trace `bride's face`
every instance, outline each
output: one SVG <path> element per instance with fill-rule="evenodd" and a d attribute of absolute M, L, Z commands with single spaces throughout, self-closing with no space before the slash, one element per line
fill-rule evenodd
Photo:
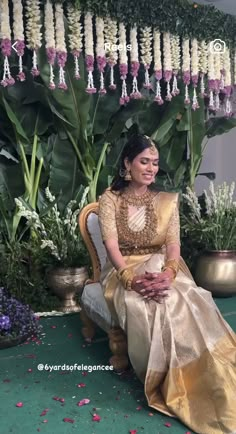
<path fill-rule="evenodd" d="M 159 169 L 159 155 L 157 150 L 155 151 L 151 148 L 146 148 L 142 153 L 138 154 L 132 162 L 125 160 L 125 164 L 126 168 L 131 172 L 132 181 L 140 185 L 149 185 L 154 182 L 157 173 Z"/>

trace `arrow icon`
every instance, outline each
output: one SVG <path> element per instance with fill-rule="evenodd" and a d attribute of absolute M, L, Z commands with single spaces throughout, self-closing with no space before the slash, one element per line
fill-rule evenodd
<path fill-rule="evenodd" d="M 12 47 L 17 53 L 17 48 L 16 50 L 15 45 L 17 44 L 17 40 L 12 46 Z"/>

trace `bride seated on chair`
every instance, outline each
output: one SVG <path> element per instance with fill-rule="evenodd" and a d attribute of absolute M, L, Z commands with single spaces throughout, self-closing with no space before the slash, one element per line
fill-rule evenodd
<path fill-rule="evenodd" d="M 113 317 L 117 319 L 127 336 L 129 358 L 138 377 L 144 383 L 145 393 L 149 406 L 168 415 L 177 417 L 191 429 L 200 434 L 236 433 L 236 335 L 222 317 L 212 298 L 211 293 L 197 286 L 180 254 L 180 235 L 178 205 L 178 193 L 157 192 L 153 186 L 159 167 L 159 150 L 148 136 L 136 135 L 131 138 L 124 148 L 121 158 L 119 173 L 110 188 L 105 191 L 99 201 L 99 221 L 103 239 L 109 259 L 101 271 L 101 279 L 104 295 Z"/>

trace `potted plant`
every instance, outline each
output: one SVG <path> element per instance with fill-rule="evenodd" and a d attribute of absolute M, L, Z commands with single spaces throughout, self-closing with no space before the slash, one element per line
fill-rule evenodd
<path fill-rule="evenodd" d="M 45 252 L 44 262 L 47 266 L 47 281 L 48 285 L 52 290 L 62 301 L 61 310 L 65 312 L 76 312 L 80 310 L 74 298 L 75 294 L 82 289 L 84 282 L 88 277 L 88 273 L 85 265 L 89 263 L 88 255 L 81 236 L 77 222 L 78 216 L 85 203 L 89 187 L 85 188 L 80 202 L 73 200 L 69 202 L 63 211 L 59 211 L 55 196 L 52 195 L 48 187 L 45 190 L 47 206 L 43 207 L 40 214 L 30 208 L 21 198 L 15 199 L 18 209 L 19 216 L 23 217 L 27 220 L 27 224 L 31 229 L 31 235 L 40 250 Z"/>
<path fill-rule="evenodd" d="M 27 339 L 38 334 L 40 330 L 38 320 L 34 313 L 31 309 L 30 306 L 22 303 L 12 296 L 5 289 L 1 287 L 0 290 L 0 348 L 6 348 L 21 343 Z"/>
<path fill-rule="evenodd" d="M 229 296 L 236 293 L 236 202 L 233 200 L 235 185 L 234 181 L 230 186 L 225 183 L 215 188 L 214 184 L 211 180 L 208 193 L 205 189 L 201 200 L 198 198 L 195 192 L 188 187 L 185 194 L 183 194 L 184 202 L 187 206 L 187 212 L 182 212 L 181 218 L 182 222 L 181 226 L 185 234 L 189 236 L 194 246 L 198 246 L 202 251 L 197 260 L 195 270 L 195 280 L 198 285 L 210 291 L 217 296 Z"/>

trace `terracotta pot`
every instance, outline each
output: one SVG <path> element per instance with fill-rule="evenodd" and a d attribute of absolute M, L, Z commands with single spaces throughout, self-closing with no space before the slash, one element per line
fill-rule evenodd
<path fill-rule="evenodd" d="M 88 279 L 88 273 L 85 267 L 76 268 L 70 267 L 65 268 L 59 267 L 50 271 L 47 275 L 47 282 L 49 287 L 62 301 L 62 305 L 60 309 L 64 312 L 79 312 L 81 309 L 74 299 L 75 294 L 81 292 L 84 286 L 85 281 Z"/>
<path fill-rule="evenodd" d="M 231 296 L 236 293 L 236 251 L 230 250 L 225 250 L 217 251 L 211 250 L 205 252 L 199 256 L 196 264 L 195 273 L 195 280 L 198 286 L 200 286 L 212 292 L 214 296 L 222 297 L 226 297 Z"/>

